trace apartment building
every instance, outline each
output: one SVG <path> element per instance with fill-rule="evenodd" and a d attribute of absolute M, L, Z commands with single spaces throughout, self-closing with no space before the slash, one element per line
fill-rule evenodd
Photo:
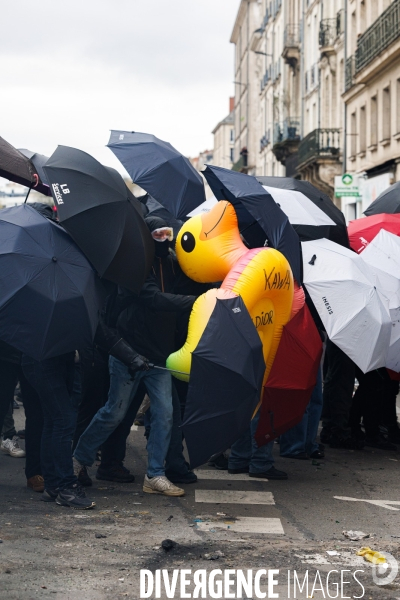
<path fill-rule="evenodd" d="M 344 149 L 346 160 L 346 170 L 360 175 L 361 196 L 356 200 L 347 198 L 344 203 L 345 214 L 349 218 L 360 216 L 367 206 L 382 191 L 392 183 L 400 180 L 400 0 L 349 0 L 347 7 L 347 37 L 348 57 L 346 63 L 346 75 L 344 99 L 346 113 L 347 133 L 347 143 Z"/>
<path fill-rule="evenodd" d="M 224 168 L 231 169 L 234 162 L 234 147 L 235 143 L 234 124 L 234 106 L 235 98 L 231 97 L 229 100 L 229 114 L 219 122 L 212 132 L 214 136 L 213 164 Z"/>

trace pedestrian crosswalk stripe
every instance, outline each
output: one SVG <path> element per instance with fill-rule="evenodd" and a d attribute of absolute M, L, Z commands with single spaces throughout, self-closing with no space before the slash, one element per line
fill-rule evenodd
<path fill-rule="evenodd" d="M 235 491 L 233 490 L 195 490 L 195 501 L 201 503 L 232 504 L 252 504 L 273 505 L 275 504 L 272 492 Z"/>
<path fill-rule="evenodd" d="M 210 520 L 197 523 L 197 530 L 203 531 L 218 530 L 223 530 L 242 533 L 278 534 L 280 535 L 284 535 L 284 530 L 280 518 L 238 517 L 233 520 L 217 521 Z"/>
<path fill-rule="evenodd" d="M 202 480 L 218 480 L 241 481 L 259 481 L 261 480 L 267 482 L 268 480 L 264 478 L 257 478 L 249 477 L 248 473 L 234 474 L 230 474 L 225 470 L 215 470 L 195 469 L 194 471 L 198 478 Z"/>

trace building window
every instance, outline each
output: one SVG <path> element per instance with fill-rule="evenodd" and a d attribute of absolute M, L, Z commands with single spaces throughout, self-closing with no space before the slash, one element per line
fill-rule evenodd
<path fill-rule="evenodd" d="M 390 87 L 386 87 L 388 88 L 383 89 L 382 102 L 382 141 L 389 141 L 391 134 L 391 108 Z"/>
<path fill-rule="evenodd" d="M 357 152 L 357 114 L 355 110 L 351 115 L 351 156 L 354 158 Z"/>
<path fill-rule="evenodd" d="M 378 133 L 377 104 L 377 96 L 373 96 L 375 97 L 371 97 L 371 113 L 370 118 L 371 116 L 370 131 L 370 146 L 376 146 L 378 139 Z"/>
<path fill-rule="evenodd" d="M 400 78 L 398 78 L 396 84 L 397 89 L 396 100 L 396 113 L 397 111 L 396 120 L 396 133 L 400 133 Z"/>
<path fill-rule="evenodd" d="M 234 131 L 233 127 L 230 131 L 230 142 L 233 142 L 234 140 Z"/>
<path fill-rule="evenodd" d="M 365 105 L 361 107 L 360 106 L 359 127 L 359 152 L 361 153 L 365 153 L 366 151 L 366 109 Z"/>
<path fill-rule="evenodd" d="M 234 160 L 234 148 L 230 148 L 230 160 L 233 164 Z"/>

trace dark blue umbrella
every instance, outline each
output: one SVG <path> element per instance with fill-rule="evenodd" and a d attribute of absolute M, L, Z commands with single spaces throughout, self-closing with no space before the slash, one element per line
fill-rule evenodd
<path fill-rule="evenodd" d="M 0 339 L 37 360 L 41 360 L 92 345 L 104 296 L 104 291 L 93 268 L 66 231 L 40 214 L 33 208 L 26 204 L 0 211 Z"/>
<path fill-rule="evenodd" d="M 129 174 L 134 182 L 150 194 L 178 219 L 184 220 L 187 214 L 205 201 L 205 194 L 203 181 L 201 175 L 196 171 L 187 158 L 182 155 L 170 144 L 159 139 L 153 135 L 143 133 L 112 130 L 108 146 L 118 158 Z"/>
<path fill-rule="evenodd" d="M 215 196 L 219 200 L 227 200 L 232 203 L 235 208 L 238 218 L 240 230 L 251 247 L 263 247 L 266 240 L 269 246 L 278 250 L 287 258 L 298 284 L 302 284 L 302 265 L 300 240 L 285 214 L 271 196 L 253 176 L 214 166 L 207 166 L 203 173 Z"/>
<path fill-rule="evenodd" d="M 248 428 L 255 409 L 260 400 L 265 366 L 261 340 L 250 316 L 241 298 L 237 297 L 225 300 L 217 300 L 214 310 L 199 342 L 192 355 L 191 372 L 184 417 L 183 427 L 192 469 L 205 463 L 212 454 L 223 451 L 239 438 Z"/>
<path fill-rule="evenodd" d="M 400 213 L 400 182 L 396 182 L 381 193 L 369 206 L 364 212 L 365 216 L 370 216 L 383 213 L 390 214 L 395 214 Z"/>

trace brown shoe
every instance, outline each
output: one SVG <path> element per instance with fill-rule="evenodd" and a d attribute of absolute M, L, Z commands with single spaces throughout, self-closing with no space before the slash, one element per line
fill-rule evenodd
<path fill-rule="evenodd" d="M 42 493 L 43 491 L 44 493 L 44 480 L 42 476 L 40 475 L 36 475 L 26 480 L 28 481 L 27 482 L 27 487 L 32 489 L 33 491 Z"/>

